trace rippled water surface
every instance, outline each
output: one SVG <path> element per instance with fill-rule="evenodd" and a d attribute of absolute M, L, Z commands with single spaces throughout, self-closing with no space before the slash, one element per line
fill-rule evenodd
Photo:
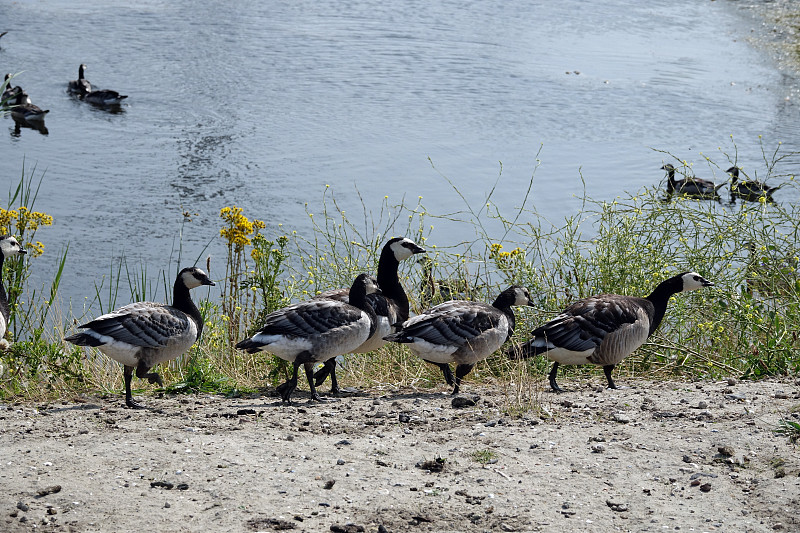
<path fill-rule="evenodd" d="M 758 134 L 770 148 L 782 140 L 789 151 L 799 145 L 796 79 L 779 71 L 767 56 L 746 43 L 755 23 L 741 14 L 737 3 L 688 0 L 519 2 L 328 2 L 230 2 L 190 1 L 85 2 L 24 0 L 0 4 L 0 19 L 9 33 L 0 40 L 0 62 L 40 107 L 49 109 L 46 135 L 2 119 L 0 174 L 5 185 L 16 184 L 24 164 L 46 172 L 36 207 L 55 216 L 57 225 L 39 233 L 51 253 L 68 241 L 71 247 L 64 292 L 74 299 L 93 294 L 94 283 L 122 253 L 154 270 L 164 268 L 177 243 L 183 210 L 198 214 L 183 230 L 184 256 L 193 258 L 219 234 L 219 208 L 237 203 L 249 215 L 265 220 L 272 235 L 280 222 L 287 229 L 307 230 L 306 201 L 314 212 L 328 183 L 346 208 L 360 207 L 356 186 L 368 209 L 378 209 L 386 194 L 392 202 L 423 196 L 425 207 L 438 214 L 464 206 L 439 173 L 454 181 L 469 200 L 480 203 L 503 169 L 494 200 L 503 210 L 517 206 L 541 153 L 533 190 L 533 206 L 554 221 L 577 210 L 584 179 L 589 196 L 609 198 L 662 180 L 663 149 L 695 163 L 720 148 L 733 151 L 730 134 L 737 140 L 740 166 L 751 169 L 759 164 Z M 64 89 L 83 61 L 92 84 L 130 95 L 120 113 L 109 113 L 68 96 Z M 461 241 L 461 228 L 450 226 L 431 236 L 444 244 Z M 209 249 L 220 271 L 223 252 L 218 238 Z M 726 179 L 699 165 L 701 177 Z"/>

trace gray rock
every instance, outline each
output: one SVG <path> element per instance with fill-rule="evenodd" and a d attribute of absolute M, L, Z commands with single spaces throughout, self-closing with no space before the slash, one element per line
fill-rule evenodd
<path fill-rule="evenodd" d="M 464 395 L 458 395 L 452 399 L 451 404 L 453 408 L 460 408 L 471 407 L 476 405 L 476 400 L 471 397 Z"/>
<path fill-rule="evenodd" d="M 613 415 L 613 419 L 618 422 L 622 423 L 626 423 L 626 424 L 631 422 L 631 420 L 630 416 L 625 413 L 618 412 L 620 413 L 614 413 Z"/>

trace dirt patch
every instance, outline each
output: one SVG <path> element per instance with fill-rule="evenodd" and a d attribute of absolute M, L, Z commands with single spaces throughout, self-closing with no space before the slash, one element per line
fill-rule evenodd
<path fill-rule="evenodd" d="M 504 394 L 470 383 L 470 391 L 480 395 L 474 406 L 454 408 L 448 394 L 403 390 L 388 394 L 368 392 L 327 404 L 310 403 L 301 391 L 293 407 L 284 407 L 272 396 L 232 399 L 210 396 L 142 397 L 151 410 L 127 410 L 120 398 L 88 398 L 54 405 L 0 405 L 0 437 L 4 462 L 0 477 L 0 531 L 130 531 L 143 529 L 162 532 L 257 531 L 449 532 L 482 531 L 800 531 L 800 455 L 796 446 L 772 431 L 800 405 L 799 385 L 793 381 L 671 383 L 626 380 L 631 389 L 597 391 L 598 383 L 563 383 L 576 390 L 559 395 L 542 393 L 543 411 L 513 418 L 503 412 Z"/>

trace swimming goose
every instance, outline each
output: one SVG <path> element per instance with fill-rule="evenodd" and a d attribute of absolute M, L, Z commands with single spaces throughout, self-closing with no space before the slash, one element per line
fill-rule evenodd
<path fill-rule="evenodd" d="M 783 185 L 773 187 L 769 187 L 764 183 L 756 180 L 738 181 L 740 171 L 738 167 L 734 166 L 725 171 L 732 176 L 730 188 L 730 192 L 732 201 L 736 197 L 749 201 L 758 202 L 760 198 L 765 197 L 767 202 L 775 202 L 771 195 Z"/>
<path fill-rule="evenodd" d="M 33 104 L 29 103 L 28 94 L 23 90 L 21 88 L 15 87 L 16 93 L 15 107 L 11 109 L 12 118 L 29 122 L 39 122 L 44 121 L 45 116 L 50 110 L 44 110 Z"/>
<path fill-rule="evenodd" d="M 5 86 L 0 100 L 5 108 L 15 104 L 17 94 L 23 90 L 20 86 L 11 86 L 10 81 L 13 74 L 7 73 L 4 80 Z M 31 101 L 27 93 L 23 102 L 26 104 L 31 104 Z"/>
<path fill-rule="evenodd" d="M 2 94 L 0 101 L 5 106 L 9 106 L 13 104 L 12 100 L 14 100 L 16 96 L 16 88 L 11 86 L 12 73 L 7 73 L 4 77 L 4 86 Z"/>
<path fill-rule="evenodd" d="M 10 345 L 4 338 L 6 333 L 10 316 L 10 310 L 6 291 L 0 276 L 0 350 L 7 350 Z M 4 235 L 0 237 L 0 274 L 2 273 L 4 261 L 7 257 L 11 257 L 15 255 L 25 255 L 27 252 L 13 236 L 8 235 Z"/>
<path fill-rule="evenodd" d="M 667 171 L 668 182 L 667 185 L 667 194 L 670 196 L 675 193 L 681 194 L 697 198 L 714 199 L 719 199 L 718 190 L 726 184 L 716 185 L 711 181 L 694 177 L 687 177 L 682 180 L 675 180 L 675 167 L 668 163 L 660 168 Z"/>
<path fill-rule="evenodd" d="M 119 105 L 123 99 L 128 98 L 128 95 L 122 95 L 116 91 L 110 90 L 97 90 L 86 93 L 83 99 L 93 104 L 108 106 L 115 105 Z"/>
<path fill-rule="evenodd" d="M 131 381 L 134 369 L 138 378 L 162 385 L 161 375 L 149 371 L 153 366 L 176 358 L 184 353 L 199 339 L 203 329 L 202 316 L 190 297 L 190 289 L 204 285 L 215 286 L 204 271 L 195 267 L 188 267 L 181 270 L 177 276 L 173 291 L 173 302 L 171 306 L 152 302 L 136 302 L 101 316 L 81 326 L 85 331 L 69 336 L 65 340 L 79 346 L 95 346 L 108 357 L 124 365 L 125 403 L 129 408 L 142 408 L 140 404 L 132 400 Z"/>
<path fill-rule="evenodd" d="M 514 333 L 515 319 L 511 306 L 532 305 L 529 290 L 513 285 L 501 293 L 491 306 L 485 303 L 460 300 L 448 301 L 433 307 L 404 322 L 400 331 L 384 338 L 388 341 L 407 344 L 411 351 L 425 361 L 435 365 L 441 369 L 446 382 L 454 387 L 452 394 L 458 394 L 462 378 L 468 374 L 477 362 L 486 358 L 496 351 Z M 450 369 L 449 363 L 456 363 L 455 379 Z"/>
<path fill-rule="evenodd" d="M 353 351 L 366 342 L 375 331 L 377 319 L 367 295 L 379 292 L 378 286 L 368 274 L 360 274 L 349 289 L 349 303 L 331 299 L 317 298 L 280 309 L 267 315 L 264 326 L 252 336 L 236 344 L 236 348 L 252 354 L 263 350 L 293 363 L 293 377 L 277 388 L 284 404 L 291 404 L 290 398 L 297 385 L 299 367 L 303 364 L 309 384 L 312 400 L 325 401 L 316 391 L 313 372 L 313 365 Z"/>
<path fill-rule="evenodd" d="M 84 76 L 87 67 L 84 63 L 79 66 L 78 76 L 78 80 L 72 80 L 68 82 L 68 92 L 75 95 L 84 96 L 93 90 L 91 84 Z"/>
<path fill-rule="evenodd" d="M 552 320 L 532 331 L 530 339 L 519 347 L 513 347 L 506 352 L 511 359 L 528 358 L 541 353 L 554 362 L 548 377 L 553 392 L 564 392 L 556 383 L 557 370 L 560 364 L 574 365 L 591 364 L 602 366 L 610 389 L 616 389 L 611 373 L 615 366 L 644 343 L 660 325 L 671 295 L 714 285 L 695 272 L 685 272 L 661 282 L 647 298 L 612 294 L 603 294 L 576 301 Z"/>
<path fill-rule="evenodd" d="M 373 294 L 369 298 L 378 320 L 375 331 L 366 342 L 349 353 L 366 353 L 377 350 L 386 343 L 384 337 L 395 331 L 394 325 L 401 323 L 409 318 L 409 302 L 398 276 L 399 262 L 427 251 L 408 238 L 398 237 L 389 240 L 382 249 L 378 264 L 377 279 L 380 294 Z M 335 373 L 336 359 L 329 359 L 315 375 L 316 386 L 320 386 L 329 374 L 331 375 L 331 393 L 336 394 L 340 393 Z M 315 298 L 326 298 L 347 302 L 349 289 L 336 289 L 322 293 Z"/>

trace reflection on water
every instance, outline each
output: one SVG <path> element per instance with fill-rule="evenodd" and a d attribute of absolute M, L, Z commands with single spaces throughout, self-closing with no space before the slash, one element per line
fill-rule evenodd
<path fill-rule="evenodd" d="M 13 137 L 21 137 L 22 128 L 33 129 L 44 135 L 50 134 L 45 124 L 44 120 L 30 122 L 25 120 L 25 119 L 12 116 L 14 127 L 11 133 Z"/>
<path fill-rule="evenodd" d="M 40 235 L 51 251 L 72 243 L 63 290 L 77 301 L 108 271 L 113 257 L 124 256 L 153 270 L 164 268 L 177 247 L 193 260 L 211 240 L 212 265 L 220 262 L 224 250 L 218 238 L 220 207 L 235 204 L 267 223 L 269 234 L 295 229 L 301 234 L 311 227 L 303 205 L 315 212 L 326 185 L 331 185 L 343 210 L 378 209 L 386 195 L 392 204 L 421 195 L 428 210 L 441 213 L 463 209 L 462 199 L 440 175 L 446 176 L 467 200 L 479 206 L 503 169 L 492 200 L 505 213 L 517 207 L 539 159 L 531 200 L 538 213 L 555 222 L 579 209 L 582 193 L 601 200 L 657 184 L 664 178 L 657 167 L 675 159 L 704 164 L 703 152 L 728 167 L 727 152 L 748 172 L 763 165 L 758 135 L 768 148 L 782 141 L 787 152 L 800 147 L 800 109 L 795 103 L 797 79 L 777 71 L 769 59 L 740 38 L 754 30 L 753 20 L 740 15 L 738 3 L 659 0 L 644 3 L 632 0 L 539 2 L 424 2 L 244 1 L 234 9 L 220 9 L 217 2 L 145 0 L 131 4 L 108 0 L 92 3 L 55 0 L 42 3 L 8 2 L 0 4 L 0 19 L 12 30 L 3 39 L 0 61 L 37 100 L 48 102 L 51 135 L 29 135 L 14 123 L 0 162 L 0 176 L 19 176 L 23 159 L 46 171 L 36 208 L 55 215 L 56 225 Z M 65 93 L 80 63 L 87 63 L 106 85 L 130 95 L 118 109 L 100 109 Z M 439 225 L 431 237 L 440 247 L 472 237 L 471 229 L 453 223 Z M 728 178 L 718 167 L 702 167 L 703 177 L 720 181 Z M 775 193 L 778 202 L 791 201 L 797 189 L 787 187 Z M 197 214 L 177 242 L 184 210 Z M 787 157 L 778 171 L 788 173 L 800 160 Z"/>

